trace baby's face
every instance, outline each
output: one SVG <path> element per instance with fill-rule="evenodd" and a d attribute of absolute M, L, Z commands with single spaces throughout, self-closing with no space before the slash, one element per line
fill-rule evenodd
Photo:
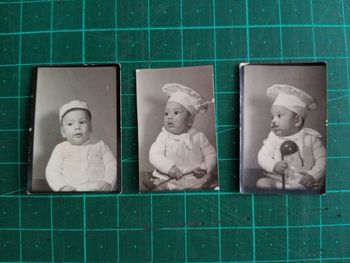
<path fill-rule="evenodd" d="M 300 118 L 292 111 L 282 106 L 278 105 L 272 105 L 271 110 L 271 128 L 274 133 L 278 136 L 288 136 L 297 133 L 300 129 Z"/>
<path fill-rule="evenodd" d="M 90 118 L 88 114 L 85 110 L 81 110 L 77 109 L 78 110 L 73 110 L 69 112 L 63 117 L 62 121 L 61 132 L 63 137 L 69 142 L 73 145 L 81 145 L 88 141 L 90 136 L 91 129 L 91 122 Z"/>
<path fill-rule="evenodd" d="M 193 123 L 193 118 L 189 112 L 180 104 L 172 101 L 168 102 L 167 102 L 165 109 L 164 118 L 164 129 L 170 133 L 178 135 L 179 134 L 186 133 Z"/>

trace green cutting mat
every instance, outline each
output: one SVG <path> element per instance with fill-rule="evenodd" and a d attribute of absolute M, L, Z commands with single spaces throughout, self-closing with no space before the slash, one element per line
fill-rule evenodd
<path fill-rule="evenodd" d="M 349 74 L 350 0 L 127 0 L 121 1 L 99 0 L 14 1 L 0 1 L 0 260 L 18 262 L 107 261 L 133 262 L 180 261 L 196 262 L 213 261 L 269 262 L 350 262 L 350 182 L 349 169 L 350 147 Z M 30 97 L 30 69 L 36 65 L 96 63 L 116 63 L 122 64 L 122 154 L 123 194 L 26 195 L 26 149 L 28 142 L 28 117 Z M 238 127 L 239 102 L 238 63 L 243 62 L 271 62 L 328 61 L 329 129 L 327 194 L 323 196 L 290 195 L 278 196 L 243 195 L 238 193 L 238 158 L 239 154 Z M 217 129 L 221 190 L 217 192 L 203 192 L 148 194 L 138 194 L 137 133 L 135 83 L 135 69 L 200 65 L 214 65 L 217 109 Z"/>

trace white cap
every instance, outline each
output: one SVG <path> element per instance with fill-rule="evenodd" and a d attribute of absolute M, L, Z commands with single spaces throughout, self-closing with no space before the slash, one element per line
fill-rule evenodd
<path fill-rule="evenodd" d="M 64 115 L 69 111 L 73 109 L 83 109 L 88 111 L 91 117 L 91 114 L 88 106 L 86 102 L 82 101 L 74 100 L 67 103 L 62 106 L 61 107 L 59 111 L 59 118 L 60 122 L 61 122 Z"/>
<path fill-rule="evenodd" d="M 275 100 L 272 105 L 279 105 L 284 107 L 294 112 L 305 119 L 308 110 L 316 109 L 317 104 L 313 97 L 307 93 L 290 85 L 278 84 L 272 86 L 267 89 L 267 95 Z"/>
<path fill-rule="evenodd" d="M 190 88 L 186 86 L 176 83 L 167 83 L 169 84 L 165 84 L 162 88 L 163 93 L 164 93 L 169 96 L 168 102 L 169 101 L 177 102 L 186 108 L 190 113 L 192 116 L 196 116 L 197 113 L 202 113 L 206 112 L 208 105 L 207 101 L 203 103 L 203 99 L 197 92 Z"/>

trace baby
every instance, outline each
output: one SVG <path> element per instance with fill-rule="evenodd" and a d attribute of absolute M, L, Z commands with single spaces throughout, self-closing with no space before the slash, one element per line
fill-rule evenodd
<path fill-rule="evenodd" d="M 265 176 L 257 181 L 257 187 L 264 189 L 313 190 L 319 190 L 323 187 L 326 170 L 326 151 L 321 140 L 321 136 L 319 132 L 309 128 L 303 128 L 306 116 L 308 111 L 316 108 L 316 102 L 309 94 L 292 86 L 284 85 L 274 85 L 267 89 L 267 95 L 274 99 L 271 109 L 271 131 L 268 136 L 258 154 L 258 163 L 266 172 Z"/>
<path fill-rule="evenodd" d="M 110 191 L 115 188 L 117 172 L 116 167 L 116 161 L 112 153 L 106 144 L 102 141 L 96 141 L 90 140 L 90 133 L 92 132 L 91 113 L 86 103 L 81 101 L 73 100 L 61 107 L 59 111 L 59 118 L 61 126 L 61 135 L 67 140 L 55 146 L 46 168 L 46 178 L 49 185 L 54 191 Z"/>
<path fill-rule="evenodd" d="M 208 106 L 208 102 L 204 103 L 202 97 L 195 91 L 185 86 L 175 83 L 163 85 L 162 90 L 169 98 L 165 107 L 165 110 L 162 130 L 155 141 L 150 148 L 149 157 L 151 163 L 155 169 L 153 173 L 154 181 L 153 183 L 157 186 L 156 190 L 172 190 L 199 189 L 208 183 L 211 178 L 211 174 L 214 170 L 216 166 L 216 151 L 204 134 L 192 127 L 197 113 L 204 113 Z"/>

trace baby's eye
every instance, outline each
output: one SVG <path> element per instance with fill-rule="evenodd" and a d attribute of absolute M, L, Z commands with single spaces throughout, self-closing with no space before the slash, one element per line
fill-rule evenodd
<path fill-rule="evenodd" d="M 177 115 L 181 113 L 179 111 L 175 111 L 174 114 Z"/>
<path fill-rule="evenodd" d="M 279 119 L 280 118 L 283 116 L 280 114 L 277 115 Z"/>
<path fill-rule="evenodd" d="M 80 124 L 86 124 L 88 122 L 86 120 L 82 120 L 81 122 L 80 120 Z"/>
<path fill-rule="evenodd" d="M 69 123 L 66 125 L 71 126 L 73 125 L 73 123 Z"/>
<path fill-rule="evenodd" d="M 163 115 L 168 116 L 168 112 L 164 112 L 166 113 Z"/>

